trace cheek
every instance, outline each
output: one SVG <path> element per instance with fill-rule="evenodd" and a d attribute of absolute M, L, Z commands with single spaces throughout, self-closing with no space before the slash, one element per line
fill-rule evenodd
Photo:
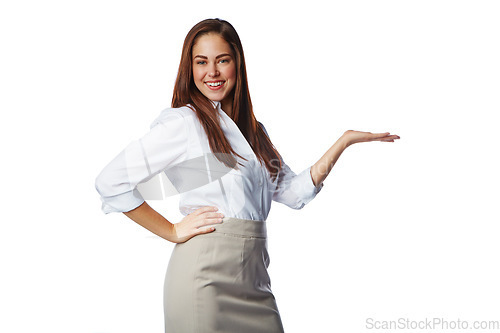
<path fill-rule="evenodd" d="M 229 67 L 226 73 L 226 77 L 229 79 L 235 80 L 236 78 L 236 70 L 235 66 L 230 66 L 230 69 Z"/>
<path fill-rule="evenodd" d="M 198 84 L 199 81 L 203 79 L 205 75 L 204 74 L 200 69 L 195 66 L 193 66 L 193 70 L 192 70 L 194 82 Z"/>

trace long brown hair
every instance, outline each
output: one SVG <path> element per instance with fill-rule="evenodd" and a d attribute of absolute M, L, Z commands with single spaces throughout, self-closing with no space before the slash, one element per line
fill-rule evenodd
<path fill-rule="evenodd" d="M 173 95 L 172 104 L 174 108 L 190 105 L 195 112 L 209 139 L 210 148 L 218 160 L 229 167 L 234 168 L 237 162 L 233 155 L 234 154 L 245 160 L 245 159 L 234 151 L 220 128 L 218 114 L 215 110 L 213 103 L 198 90 L 193 80 L 192 57 L 192 49 L 198 37 L 211 33 L 215 33 L 222 37 L 230 46 L 235 57 L 237 77 L 235 86 L 233 90 L 233 105 L 231 117 L 252 148 L 259 161 L 265 165 L 271 175 L 273 182 L 282 166 L 278 152 L 264 131 L 261 125 L 256 119 L 253 112 L 248 86 L 246 69 L 242 45 L 239 37 L 235 29 L 229 22 L 219 19 L 206 19 L 195 25 L 188 33 L 183 44 L 182 54 Z M 277 166 L 271 163 L 276 162 Z"/>

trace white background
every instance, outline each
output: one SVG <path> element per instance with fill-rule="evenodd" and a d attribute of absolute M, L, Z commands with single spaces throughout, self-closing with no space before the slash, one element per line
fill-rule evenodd
<path fill-rule="evenodd" d="M 163 332 L 163 279 L 173 244 L 157 237 L 120 214 L 103 215 L 93 181 L 102 168 L 131 141 L 148 132 L 150 122 L 169 105 L 182 45 L 187 30 L 204 18 L 217 17 L 230 21 L 241 37 L 245 51 L 250 89 L 257 119 L 264 123 L 277 148 L 296 173 L 315 163 L 346 129 L 392 133 L 402 138 L 394 143 L 371 142 L 353 145 L 343 153 L 315 199 L 299 211 L 275 202 L 268 219 L 271 282 L 287 332 L 366 332 L 366 319 L 383 320 L 438 318 L 449 320 L 500 320 L 499 221 L 499 140 L 497 115 L 500 105 L 500 4 L 496 1 L 251 1 L 84 1 L 11 1 L 0 4 L 0 61 L 2 175 L 0 323 L 1 332 L 90 332 L 94 333 Z M 171 221 L 179 222 L 178 197 L 150 203 Z"/>

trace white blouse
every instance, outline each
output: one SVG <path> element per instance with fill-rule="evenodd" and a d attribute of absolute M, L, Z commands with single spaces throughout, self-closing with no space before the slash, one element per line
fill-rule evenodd
<path fill-rule="evenodd" d="M 184 217 L 202 206 L 216 206 L 224 216 L 255 220 L 265 221 L 269 213 L 272 200 L 282 203 L 294 209 L 300 209 L 314 198 L 323 187 L 323 183 L 314 186 L 309 167 L 297 175 L 286 164 L 280 155 L 283 167 L 273 183 L 266 167 L 260 163 L 249 144 L 235 123 L 221 108 L 220 102 L 214 102 L 221 117 L 221 127 L 233 150 L 249 161 L 233 156 L 245 166 L 238 165 L 239 169 L 227 167 L 216 159 L 210 148 L 208 138 L 194 111 L 187 107 L 164 109 L 150 126 L 150 131 L 141 138 L 132 142 L 113 159 L 101 172 L 95 180 L 95 187 L 101 197 L 103 212 L 107 214 L 113 212 L 127 212 L 141 205 L 145 200 L 162 198 L 162 194 L 169 188 L 170 194 L 180 194 L 179 208 Z"/>

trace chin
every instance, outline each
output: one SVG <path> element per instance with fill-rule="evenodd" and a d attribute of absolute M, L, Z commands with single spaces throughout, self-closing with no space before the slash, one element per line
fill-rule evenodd
<path fill-rule="evenodd" d="M 215 102 L 222 102 L 222 101 L 225 97 L 226 96 L 222 96 L 222 97 L 219 95 L 214 96 L 209 94 L 204 95 L 211 100 Z"/>

